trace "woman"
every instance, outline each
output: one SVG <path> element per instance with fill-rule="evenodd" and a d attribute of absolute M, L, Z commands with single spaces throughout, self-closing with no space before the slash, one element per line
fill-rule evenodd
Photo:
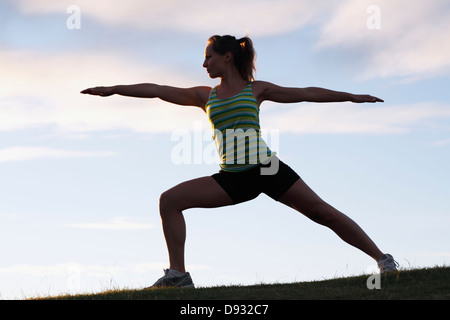
<path fill-rule="evenodd" d="M 211 176 L 196 179 L 182 183 L 163 193 L 160 198 L 160 212 L 164 234 L 168 250 L 170 266 L 163 277 L 155 283 L 153 287 L 194 287 L 190 274 L 186 272 L 184 259 L 186 231 L 185 222 L 182 211 L 191 208 L 212 208 L 236 204 L 253 199 L 261 193 L 265 193 L 274 199 L 300 212 L 314 221 L 330 228 L 346 242 L 361 250 L 376 260 L 381 272 L 396 271 L 396 263 L 391 255 L 382 253 L 375 244 L 354 221 L 325 202 L 307 186 L 298 175 L 271 152 L 260 135 L 259 116 L 259 106 L 266 100 L 280 103 L 315 102 L 335 102 L 376 103 L 384 100 L 368 95 L 359 95 L 313 87 L 307 88 L 289 88 L 262 81 L 254 81 L 254 62 L 255 54 L 252 42 L 248 37 L 237 39 L 232 36 L 215 36 L 208 39 L 203 66 L 211 78 L 220 78 L 220 84 L 213 88 L 203 86 L 184 89 L 153 84 L 122 85 L 109 87 L 98 87 L 86 89 L 81 93 L 103 96 L 118 95 L 146 98 L 159 98 L 165 101 L 180 105 L 199 107 L 205 111 L 211 123 L 214 137 L 221 161 L 219 172 Z"/>

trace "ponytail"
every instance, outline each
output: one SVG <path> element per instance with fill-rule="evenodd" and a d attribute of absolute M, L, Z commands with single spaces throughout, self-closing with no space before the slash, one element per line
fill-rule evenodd
<path fill-rule="evenodd" d="M 225 54 L 226 52 L 230 52 L 233 54 L 234 62 L 240 74 L 245 80 L 250 82 L 254 80 L 255 62 L 255 56 L 256 56 L 252 41 L 249 37 L 244 37 L 240 39 L 228 35 L 222 36 L 215 35 L 209 38 L 208 43 L 211 43 L 213 50 L 221 54 Z"/>

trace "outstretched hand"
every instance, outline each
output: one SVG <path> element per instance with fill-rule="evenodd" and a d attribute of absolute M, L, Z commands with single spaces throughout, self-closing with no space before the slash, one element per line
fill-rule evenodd
<path fill-rule="evenodd" d="M 370 95 L 353 95 L 353 97 L 352 102 L 357 103 L 370 103 L 383 102 L 385 101 L 381 99 Z"/>
<path fill-rule="evenodd" d="M 114 94 L 112 87 L 95 87 L 93 88 L 89 88 L 82 91 L 79 93 L 85 94 L 96 95 L 106 97 Z"/>

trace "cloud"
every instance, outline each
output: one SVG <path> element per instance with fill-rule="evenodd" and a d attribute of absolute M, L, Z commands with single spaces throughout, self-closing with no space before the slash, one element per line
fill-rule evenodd
<path fill-rule="evenodd" d="M 303 0 L 285 0 L 271 1 L 249 0 L 243 2 L 239 0 L 222 1 L 206 0 L 187 1 L 175 0 L 133 0 L 125 2 L 120 0 L 77 0 L 76 5 L 81 9 L 81 30 L 88 20 L 119 28 L 136 28 L 149 31 L 188 33 L 205 36 L 218 33 L 226 33 L 242 35 L 247 32 L 253 37 L 262 37 L 283 35 L 311 26 L 318 30 L 317 49 L 324 52 L 332 48 L 351 56 L 354 61 L 361 64 L 359 78 L 364 79 L 398 77 L 414 80 L 446 74 L 450 71 L 450 42 L 447 37 L 450 32 L 450 13 L 448 0 L 417 0 L 413 2 L 406 0 L 380 0 L 375 2 L 370 0 L 311 1 Z M 55 14 L 68 17 L 67 8 L 74 4 L 72 0 L 51 1 L 18 0 L 13 2 L 23 15 L 44 15 Z M 380 29 L 369 30 L 366 23 L 374 13 L 367 8 L 374 5 L 380 9 Z M 61 23 L 61 28 L 65 28 L 65 24 Z"/>
<path fill-rule="evenodd" d="M 264 128 L 279 129 L 283 132 L 306 133 L 320 133 L 339 134 L 348 133 L 371 134 L 395 134 L 411 132 L 421 126 L 430 126 L 445 118 L 450 118 L 450 109 L 446 106 L 433 103 L 419 103 L 411 105 L 383 106 L 375 105 L 344 103 L 331 103 L 327 104 L 310 104 L 279 108 L 281 107 L 268 105 L 269 109 L 262 117 L 263 125 Z"/>
<path fill-rule="evenodd" d="M 6 221 L 12 220 L 16 220 L 24 218 L 22 214 L 7 212 L 0 212 L 0 219 L 3 220 L 8 220 Z"/>
<path fill-rule="evenodd" d="M 65 262 L 51 265 L 42 265 L 20 264 L 0 267 L 0 274 L 4 288 L 2 287 L 1 298 L 6 299 L 18 299 L 28 298 L 36 296 L 41 297 L 54 296 L 64 294 L 73 294 L 85 292 L 97 292 L 108 290 L 117 289 L 117 287 L 135 287 L 147 283 L 146 278 L 152 273 L 160 272 L 166 265 L 166 263 L 150 262 L 133 263 L 117 265 L 84 264 L 77 262 Z M 8 282 L 12 282 L 9 287 Z"/>
<path fill-rule="evenodd" d="M 381 0 L 376 2 L 379 12 L 380 29 L 371 29 L 367 28 L 367 22 L 375 13 L 367 9 L 375 3 L 370 0 L 346 0 L 321 27 L 320 38 L 317 44 L 317 49 L 324 50 L 331 48 L 347 51 L 351 56 L 358 56 L 365 65 L 359 75 L 363 79 L 394 77 L 403 77 L 413 80 L 446 74 L 450 71 L 450 42 L 448 38 L 450 31 L 450 13 L 448 1 L 442 0 L 429 1 L 423 0 L 414 1 L 400 0 L 393 1 Z"/>
<path fill-rule="evenodd" d="M 419 255 L 424 256 L 430 256 L 434 258 L 441 258 L 441 257 L 445 258 L 449 258 L 450 256 L 450 252 L 446 251 L 442 251 L 444 252 L 424 252 Z"/>
<path fill-rule="evenodd" d="M 164 262 L 141 262 L 110 266 L 100 265 L 87 265 L 76 262 L 67 262 L 50 265 L 38 265 L 22 264 L 0 267 L 0 274 L 19 274 L 44 277 L 42 276 L 70 276 L 79 273 L 83 274 L 83 276 L 105 278 L 117 275 L 120 273 L 125 274 L 146 274 L 152 271 L 160 271 L 168 265 Z M 204 270 L 212 268 L 207 265 L 188 265 L 190 270 Z"/>
<path fill-rule="evenodd" d="M 133 99 L 116 96 L 105 98 L 83 95 L 79 92 L 88 87 L 100 85 L 126 84 L 156 81 L 161 84 L 168 84 L 181 87 L 194 85 L 195 77 L 188 78 L 175 70 L 154 64 L 141 65 L 128 58 L 113 53 L 95 52 L 52 54 L 34 51 L 4 50 L 0 52 L 2 67 L 0 78 L 0 131 L 9 131 L 39 128 L 48 128 L 63 133 L 83 133 L 95 131 L 122 129 L 149 133 L 170 132 L 184 126 L 188 126 L 200 117 L 207 119 L 199 109 L 178 107 L 156 99 Z"/>
<path fill-rule="evenodd" d="M 154 225 L 149 223 L 144 223 L 130 222 L 128 217 L 115 217 L 105 222 L 90 222 L 84 223 L 64 224 L 65 227 L 81 228 L 85 229 L 108 230 L 144 230 L 154 228 Z"/>
<path fill-rule="evenodd" d="M 99 0 L 93 1 L 79 0 L 75 3 L 81 10 L 81 19 L 89 18 L 108 25 L 132 27 L 148 30 L 159 30 L 163 31 L 172 30 L 200 34 L 215 34 L 219 30 L 224 33 L 244 34 L 247 30 L 254 36 L 276 35 L 299 29 L 318 16 L 318 12 L 333 6 L 322 1 L 290 0 L 265 1 L 255 0 L 242 1 L 238 0 L 221 1 L 213 0 L 195 0 L 191 1 L 173 0 L 131 0 L 126 2 L 119 0 Z M 19 0 L 15 2 L 23 14 L 66 14 L 66 9 L 75 2 L 66 0 L 59 1 L 43 0 L 38 2 L 27 0 Z"/>
<path fill-rule="evenodd" d="M 113 152 L 90 152 L 69 150 L 59 149 L 44 147 L 28 147 L 18 146 L 16 147 L 11 147 L 0 149 L 0 163 L 5 162 L 23 161 L 41 159 L 58 159 L 79 158 L 102 157 L 109 156 L 113 156 L 117 154 Z"/>
<path fill-rule="evenodd" d="M 445 140 L 441 140 L 433 142 L 431 145 L 436 147 L 440 147 L 445 146 L 450 144 L 450 139 L 443 139 Z"/>

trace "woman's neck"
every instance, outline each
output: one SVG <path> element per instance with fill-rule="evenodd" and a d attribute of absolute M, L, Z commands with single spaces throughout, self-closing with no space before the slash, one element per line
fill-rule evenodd
<path fill-rule="evenodd" d="M 244 79 L 243 79 L 241 75 L 237 73 L 230 73 L 229 75 L 221 77 L 221 81 L 219 86 L 224 90 L 232 90 L 238 88 L 240 88 L 247 85 L 248 83 L 249 82 Z"/>
<path fill-rule="evenodd" d="M 219 98 L 225 99 L 229 97 L 231 97 L 237 94 L 241 91 L 247 86 L 248 82 L 241 77 L 237 77 L 233 78 L 222 77 L 219 86 L 217 87 Z"/>

